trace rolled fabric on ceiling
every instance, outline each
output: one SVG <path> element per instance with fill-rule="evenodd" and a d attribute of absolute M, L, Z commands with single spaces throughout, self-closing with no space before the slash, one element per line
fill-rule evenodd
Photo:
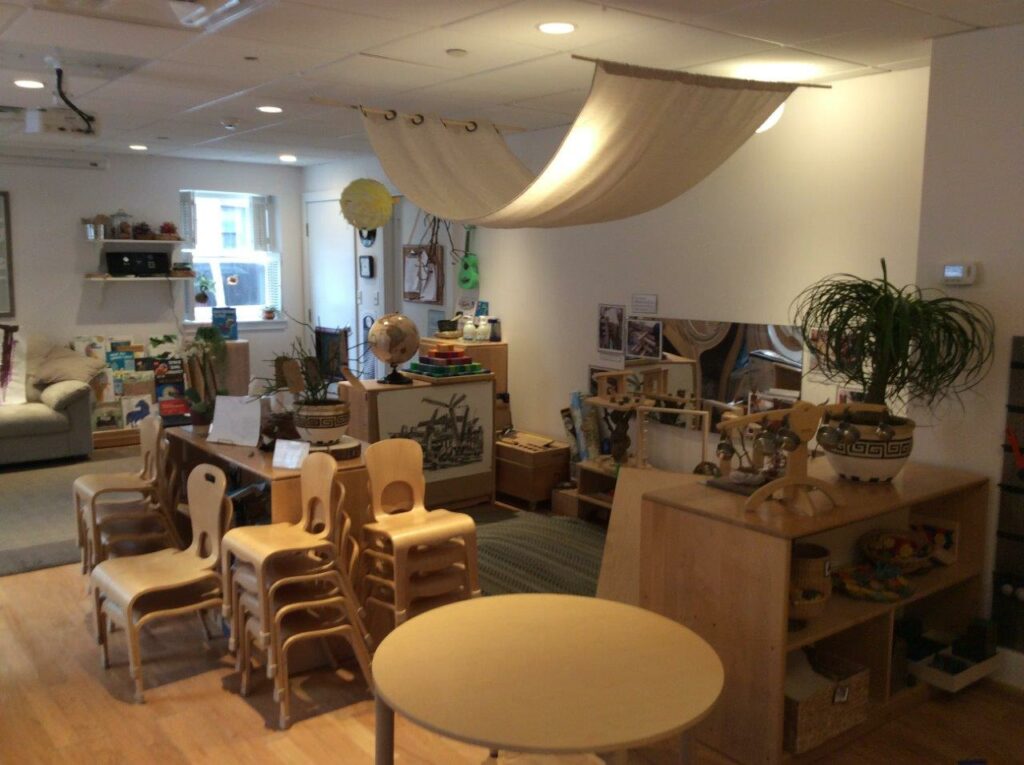
<path fill-rule="evenodd" d="M 538 177 L 533 175 L 513 154 L 496 128 L 488 122 L 447 125 L 436 116 L 417 119 L 364 111 L 364 124 L 386 174 L 415 205 L 440 218 L 494 228 L 559 227 L 618 220 L 655 209 L 697 184 L 735 152 L 799 85 L 739 80 L 669 71 L 598 61 L 588 99 L 556 153 Z"/>

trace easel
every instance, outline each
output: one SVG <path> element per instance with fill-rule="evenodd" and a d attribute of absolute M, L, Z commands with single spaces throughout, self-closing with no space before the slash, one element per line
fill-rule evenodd
<path fill-rule="evenodd" d="M 768 423 L 785 422 L 788 429 L 798 437 L 799 443 L 788 452 L 786 474 L 782 477 L 765 484 L 748 497 L 744 505 L 745 512 L 754 510 L 781 490 L 783 495 L 778 499 L 789 508 L 806 515 L 816 515 L 819 511 L 809 497 L 810 490 L 818 490 L 828 498 L 833 508 L 839 505 L 828 484 L 807 474 L 808 454 L 808 443 L 815 434 L 826 408 L 799 400 L 791 409 L 767 411 L 720 422 L 717 429 L 723 433 L 753 425 L 763 426 Z M 759 450 L 755 450 L 756 457 Z"/>

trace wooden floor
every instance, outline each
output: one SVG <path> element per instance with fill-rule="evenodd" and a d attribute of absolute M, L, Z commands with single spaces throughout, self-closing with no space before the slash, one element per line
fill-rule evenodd
<path fill-rule="evenodd" d="M 332 763 L 354 765 L 373 762 L 373 707 L 364 685 L 320 671 L 294 681 L 293 727 L 285 733 L 272 728 L 277 712 L 266 680 L 246 699 L 237 695 L 237 680 L 222 639 L 206 645 L 197 620 L 189 619 L 162 625 L 143 641 L 146 704 L 133 705 L 122 632 L 112 636 L 112 669 L 101 670 L 82 578 L 74 565 L 0 578 L 0 763 L 149 763 Z M 933 700 L 827 759 L 837 765 L 878 765 L 882 763 L 952 763 L 969 758 L 986 758 L 989 764 L 1024 763 L 1024 694 L 987 683 L 955 697 Z M 399 719 L 396 733 L 397 761 L 404 764 L 477 765 L 487 756 L 484 750 L 455 743 Z M 699 752 L 700 765 L 719 765 L 726 760 Z M 580 758 L 550 758 L 550 763 L 580 762 Z"/>

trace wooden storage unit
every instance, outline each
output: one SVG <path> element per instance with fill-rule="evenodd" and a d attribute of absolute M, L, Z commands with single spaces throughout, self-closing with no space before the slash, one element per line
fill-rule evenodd
<path fill-rule="evenodd" d="M 617 469 L 613 462 L 589 460 L 578 463 L 578 491 L 579 513 L 581 517 L 597 513 L 608 515 L 612 509 L 613 495 L 617 477 Z"/>
<path fill-rule="evenodd" d="M 795 757 L 783 752 L 785 667 L 788 653 L 810 645 L 868 667 L 870 674 L 868 721 L 806 753 L 809 760 L 889 719 L 894 712 L 928 697 L 927 685 L 891 692 L 893 628 L 898 610 L 920 617 L 928 628 L 961 632 L 973 617 L 983 614 L 983 574 L 988 485 L 984 477 L 957 470 L 909 464 L 891 485 L 865 485 L 840 480 L 822 460 L 812 462 L 810 474 L 826 481 L 839 500 L 838 508 L 810 517 L 787 512 L 779 503 L 767 503 L 753 513 L 743 511 L 744 497 L 704 486 L 699 476 L 681 476 L 686 485 L 644 494 L 641 525 L 641 605 L 685 624 L 711 643 L 725 663 L 726 683 L 719 704 L 697 730 L 698 740 L 741 763 L 775 763 Z M 910 578 L 916 592 L 898 603 L 863 602 L 835 592 L 821 615 L 799 631 L 787 632 L 790 556 L 795 540 L 819 543 L 830 549 L 834 565 L 854 561 L 857 538 L 872 528 L 907 526 L 911 512 L 959 523 L 958 561 Z"/>
<path fill-rule="evenodd" d="M 436 338 L 421 338 L 420 345 L 421 353 L 427 353 L 438 348 L 457 346 L 465 348 L 466 355 L 492 373 L 494 377 L 496 398 L 494 427 L 496 433 L 511 427 L 510 404 L 505 400 L 508 396 L 508 344 L 503 342 L 448 340 Z"/>
<path fill-rule="evenodd" d="M 550 501 L 555 485 L 569 478 L 569 444 L 552 440 L 549 445 L 538 448 L 529 448 L 500 438 L 496 444 L 496 488 L 498 492 L 526 501 L 530 510 L 536 510 L 537 503 Z"/>
<path fill-rule="evenodd" d="M 359 440 L 372 443 L 379 440 L 378 423 L 378 409 L 380 397 L 390 392 L 406 390 L 410 387 L 406 385 L 399 386 L 383 384 L 374 380 L 362 381 L 364 391 L 355 390 L 348 382 L 338 384 L 339 396 L 350 404 L 350 419 L 347 434 Z M 415 380 L 411 383 L 412 387 L 425 388 L 430 387 L 431 383 Z"/>

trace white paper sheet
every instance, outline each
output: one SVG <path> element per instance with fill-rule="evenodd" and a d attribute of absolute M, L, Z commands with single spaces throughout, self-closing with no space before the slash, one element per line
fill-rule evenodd
<path fill-rule="evenodd" d="M 261 411 L 260 400 L 244 396 L 217 396 L 213 420 L 207 441 L 213 442 L 254 447 L 259 443 Z"/>
<path fill-rule="evenodd" d="M 280 469 L 299 469 L 310 450 L 310 442 L 282 439 L 276 439 L 272 467 Z"/>

